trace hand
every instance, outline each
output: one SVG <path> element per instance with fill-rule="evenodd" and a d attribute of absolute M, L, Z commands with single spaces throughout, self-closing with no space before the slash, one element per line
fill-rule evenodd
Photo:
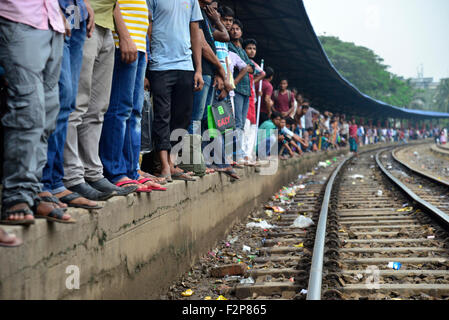
<path fill-rule="evenodd" d="M 128 39 L 120 39 L 119 45 L 121 53 L 121 57 L 122 61 L 129 64 L 132 63 L 137 60 L 138 53 L 136 44 L 134 42 L 131 38 L 131 37 L 126 38 Z"/>
<path fill-rule="evenodd" d="M 214 24 L 215 24 L 220 20 L 221 16 L 217 11 L 217 10 L 210 5 L 207 5 L 206 8 L 206 12 L 207 16 L 211 19 Z"/>
<path fill-rule="evenodd" d="M 252 67 L 249 65 L 248 64 L 247 69 L 248 73 L 252 74 L 254 72 Z"/>
<path fill-rule="evenodd" d="M 194 77 L 194 91 L 197 92 L 202 90 L 204 85 L 204 81 L 201 73 L 197 72 L 195 72 Z"/>
<path fill-rule="evenodd" d="M 224 83 L 224 88 L 228 93 L 234 89 L 230 82 L 226 81 Z"/>
<path fill-rule="evenodd" d="M 144 80 L 144 89 L 148 91 L 150 90 L 150 83 L 148 79 L 146 77 Z"/>
<path fill-rule="evenodd" d="M 221 100 L 219 101 L 223 100 L 228 96 L 229 92 L 226 90 L 222 90 L 219 96 L 218 95 L 218 100 Z"/>
<path fill-rule="evenodd" d="M 94 12 L 91 6 L 90 5 L 89 1 L 85 1 L 86 8 L 88 12 L 88 20 L 86 28 L 88 38 L 91 38 L 92 35 L 95 27 Z"/>
<path fill-rule="evenodd" d="M 65 31 L 65 35 L 69 37 L 71 37 L 71 28 L 70 24 L 66 18 L 63 12 L 61 10 L 61 15 L 63 19 L 64 23 Z"/>
<path fill-rule="evenodd" d="M 263 93 L 262 91 L 258 91 L 257 94 L 258 97 L 260 97 L 264 94 Z"/>
<path fill-rule="evenodd" d="M 223 90 L 224 88 L 224 83 L 223 79 L 219 76 L 215 76 L 213 86 L 214 87 L 218 90 Z"/>

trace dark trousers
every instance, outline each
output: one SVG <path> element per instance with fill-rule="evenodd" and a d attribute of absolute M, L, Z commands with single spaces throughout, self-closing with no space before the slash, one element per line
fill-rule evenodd
<path fill-rule="evenodd" d="M 163 150 L 170 151 L 172 146 L 181 140 L 174 141 L 170 141 L 170 136 L 173 131 L 179 129 L 187 129 L 190 122 L 193 108 L 194 82 L 193 80 L 194 72 L 190 71 L 171 70 L 169 71 L 150 71 L 150 81 L 153 97 L 154 119 L 152 132 L 155 143 L 155 151 L 161 151 Z"/>

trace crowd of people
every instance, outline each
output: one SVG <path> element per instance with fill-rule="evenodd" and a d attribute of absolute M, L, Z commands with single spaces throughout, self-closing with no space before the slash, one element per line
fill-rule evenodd
<path fill-rule="evenodd" d="M 167 190 L 167 185 L 174 180 L 196 181 L 195 177 L 218 172 L 240 180 L 237 169 L 260 165 L 259 160 L 271 157 L 297 157 L 304 153 L 345 147 L 348 143 L 356 153 L 358 145 L 388 141 L 404 141 L 424 134 L 420 131 L 357 125 L 355 119 L 314 109 L 305 93 L 289 88 L 288 79 L 281 79 L 277 90 L 273 89 L 274 69 L 256 63 L 257 40 L 244 38 L 244 27 L 231 8 L 210 0 L 29 0 L 25 3 L 18 0 L 0 1 L 0 65 L 3 69 L 2 90 L 3 163 L 1 224 L 30 225 L 38 218 L 61 223 L 76 223 L 66 208 L 101 209 L 101 202 L 116 196 Z M 20 240 L 0 229 L 0 245 L 13 247 L 21 244 Z M 218 115 L 225 115 L 217 122 Z"/>

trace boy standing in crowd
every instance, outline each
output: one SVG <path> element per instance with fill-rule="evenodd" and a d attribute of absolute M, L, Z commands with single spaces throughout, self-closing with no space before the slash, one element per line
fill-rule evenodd
<path fill-rule="evenodd" d="M 125 194 L 135 191 L 140 192 L 151 192 L 153 187 L 158 190 L 165 189 L 148 178 L 139 175 L 138 171 L 141 141 L 141 122 L 144 99 L 144 80 L 147 63 L 146 58 L 146 40 L 149 23 L 149 14 L 146 0 L 119 0 L 114 11 L 114 17 L 116 30 L 113 34 L 115 42 L 115 54 L 111 94 L 109 107 L 104 117 L 104 122 L 99 147 L 100 157 L 104 167 L 104 174 L 107 179 L 118 187 L 121 187 Z"/>
<path fill-rule="evenodd" d="M 235 103 L 236 139 L 236 162 L 243 162 L 244 157 L 243 146 L 243 134 L 244 126 L 247 115 L 249 104 L 249 97 L 251 96 L 251 92 L 249 75 L 247 73 L 236 86 L 234 99 Z M 242 47 L 241 40 L 243 33 L 243 26 L 239 20 L 235 19 L 230 32 L 231 42 L 229 45 L 229 50 L 237 54 L 248 66 L 248 73 L 254 73 L 254 65 L 249 59 L 245 51 Z"/>
<path fill-rule="evenodd" d="M 56 197 L 55 202 L 58 203 L 62 202 L 72 207 L 79 207 L 89 209 L 101 208 L 96 203 L 68 190 L 64 185 L 63 181 L 64 173 L 64 163 L 63 159 L 64 147 L 66 141 L 68 121 L 70 113 L 75 109 L 78 86 L 83 59 L 83 48 L 86 37 L 91 38 L 95 27 L 94 18 L 94 13 L 88 0 L 77 0 L 73 20 L 68 22 L 73 24 L 70 37 L 65 37 L 61 70 L 61 74 L 59 80 L 59 89 L 60 109 L 56 124 L 56 129 L 49 138 L 48 143 L 47 162 L 43 172 L 42 182 L 45 190 L 51 193 L 48 198 L 52 200 L 51 196 Z M 66 12 L 74 2 L 71 0 L 60 0 L 59 3 L 62 11 Z"/>
<path fill-rule="evenodd" d="M 288 88 L 288 80 L 282 79 L 279 85 L 279 90 L 274 91 L 272 99 L 274 103 L 274 110 L 280 113 L 282 117 L 290 117 L 294 115 L 295 110 L 294 106 L 295 96 Z"/>
<path fill-rule="evenodd" d="M 115 28 L 114 24 L 113 11 L 117 0 L 91 0 L 91 4 L 95 14 L 95 28 L 91 38 L 86 39 L 83 50 L 83 59 L 75 110 L 70 114 L 67 131 L 67 137 L 64 152 L 64 184 L 69 190 L 90 200 L 103 201 L 124 192 L 103 177 L 103 167 L 99 155 L 99 143 L 102 130 L 104 115 L 108 108 L 111 92 L 112 77 L 114 66 L 114 43 L 112 32 Z"/>
<path fill-rule="evenodd" d="M 255 148 L 257 131 L 257 127 L 256 120 L 257 122 L 256 97 L 256 93 L 259 89 L 259 82 L 264 78 L 266 74 L 262 69 L 254 60 L 257 53 L 257 44 L 256 40 L 252 39 L 247 39 L 244 43 L 244 48 L 250 60 L 255 66 L 255 70 L 254 74 L 249 74 L 250 80 L 251 95 L 249 101 L 249 106 L 244 128 L 244 138 L 243 147 L 245 154 L 245 163 L 249 165 L 255 165 L 255 162 L 252 161 L 255 160 Z"/>
<path fill-rule="evenodd" d="M 55 128 L 59 109 L 59 92 L 58 83 L 61 65 L 65 32 L 69 32 L 69 27 L 64 25 L 64 21 L 57 1 L 28 0 L 26 4 L 18 0 L 5 0 L 0 2 L 0 64 L 5 70 L 5 79 L 8 84 L 7 108 L 2 118 L 4 132 L 2 210 L 1 217 L 2 223 L 11 224 L 34 224 L 34 217 L 63 222 L 74 222 L 59 205 L 43 198 L 41 181 L 44 167 L 47 159 L 48 138 Z"/>
<path fill-rule="evenodd" d="M 271 118 L 272 108 L 274 104 L 271 98 L 273 91 L 273 87 L 271 83 L 274 77 L 274 70 L 270 67 L 266 67 L 266 73 L 265 77 L 262 82 L 261 102 L 259 126 Z"/>
<path fill-rule="evenodd" d="M 201 91 L 204 84 L 202 76 L 201 50 L 202 46 L 201 30 L 199 28 L 199 21 L 203 20 L 199 5 L 197 0 L 180 1 L 176 0 L 149 0 L 149 8 L 152 18 L 150 25 L 151 34 L 150 41 L 151 56 L 149 64 L 151 89 L 152 89 L 154 108 L 154 117 L 153 134 L 155 142 L 155 148 L 161 163 L 160 177 L 167 178 L 167 181 L 172 181 L 172 176 L 182 179 L 189 179 L 183 170 L 174 167 L 170 154 L 172 146 L 170 139 L 171 131 L 178 129 L 186 130 L 190 122 L 192 113 L 194 91 Z"/>

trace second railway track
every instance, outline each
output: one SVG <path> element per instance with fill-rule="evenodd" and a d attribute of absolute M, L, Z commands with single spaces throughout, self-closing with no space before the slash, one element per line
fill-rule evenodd
<path fill-rule="evenodd" d="M 367 152 L 357 158 L 350 159 L 336 176 L 333 186 L 327 213 L 325 241 L 323 251 L 318 247 L 320 240 L 316 238 L 313 261 L 319 261 L 319 254 L 323 255 L 321 264 L 312 265 L 312 273 L 310 278 L 308 299 L 417 299 L 449 299 L 449 235 L 446 230 L 447 222 L 442 219 L 441 215 L 448 215 L 449 211 L 445 206 L 449 203 L 447 186 L 435 186 L 430 182 L 409 172 L 393 159 L 390 149 L 385 151 Z M 420 196 L 430 201 L 440 211 L 440 215 L 434 215 L 401 191 L 385 174 L 380 167 L 386 167 L 385 171 L 393 171 L 393 176 L 400 178 L 408 177 L 405 183 Z M 318 279 L 322 277 L 321 287 Z M 395 262 L 396 270 L 392 267 Z"/>

